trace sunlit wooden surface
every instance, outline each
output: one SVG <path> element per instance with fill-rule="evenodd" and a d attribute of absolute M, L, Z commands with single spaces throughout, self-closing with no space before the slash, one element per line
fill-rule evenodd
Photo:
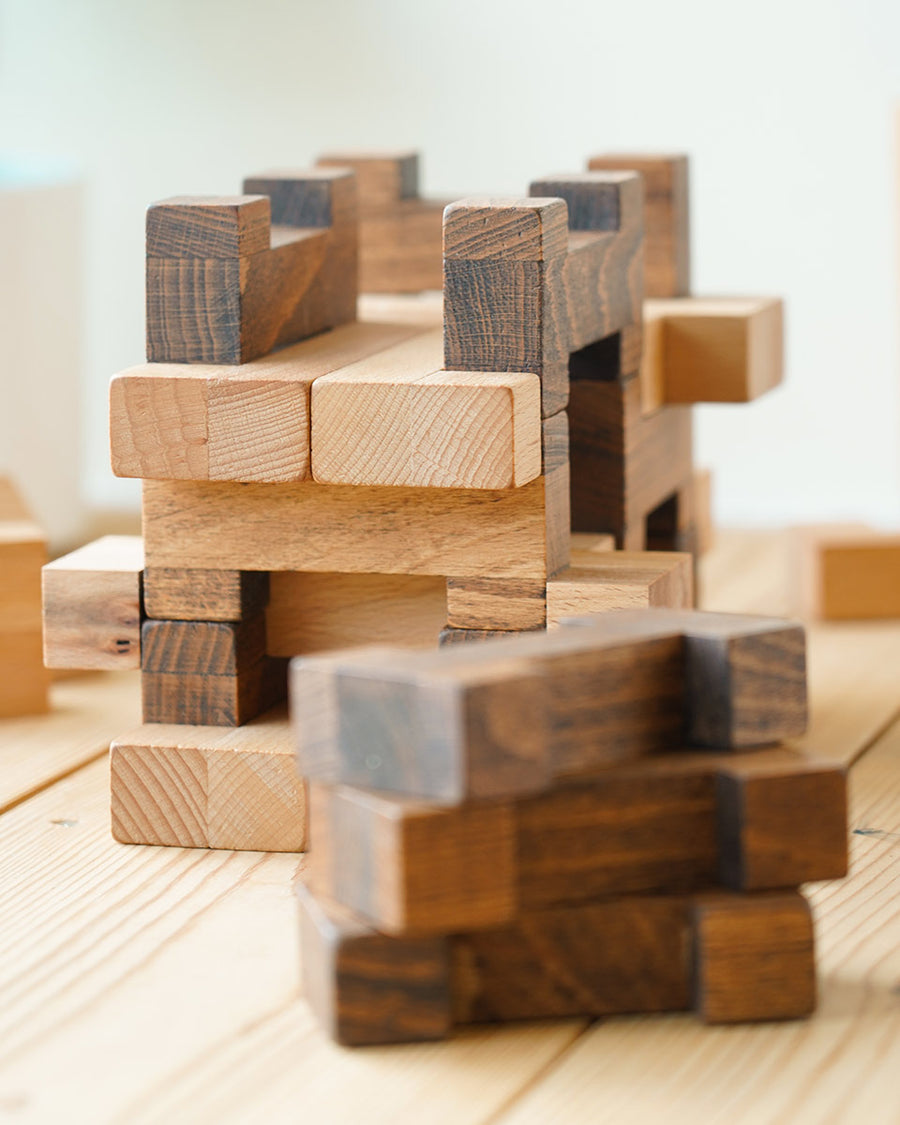
<path fill-rule="evenodd" d="M 813 888 L 821 977 L 821 1011 L 809 1022 L 709 1030 L 689 1015 L 511 1026 L 467 1031 L 446 1044 L 351 1051 L 334 1047 L 320 1035 L 299 994 L 297 942 L 291 888 L 301 857 L 120 846 L 109 836 L 106 743 L 137 718 L 139 686 L 133 673 L 65 680 L 54 687 L 56 711 L 44 718 L 0 723 L 0 1122 L 277 1122 L 435 1125 L 545 1125 L 606 1122 L 867 1122 L 900 1122 L 900 650 L 899 622 L 815 627 L 809 632 L 813 721 L 805 742 L 820 753 L 851 765 L 853 875 L 843 883 Z M 704 566 L 704 602 L 710 608 L 785 613 L 784 543 L 773 535 L 724 535 Z"/>

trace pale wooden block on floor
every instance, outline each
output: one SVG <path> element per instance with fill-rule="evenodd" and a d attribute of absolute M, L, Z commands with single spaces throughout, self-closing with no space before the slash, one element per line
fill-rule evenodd
<path fill-rule="evenodd" d="M 562 618 L 619 609 L 653 607 L 681 609 L 693 607 L 693 561 L 691 554 L 670 552 L 582 551 L 573 548 L 571 565 L 547 581 L 547 628 L 555 627 Z"/>
<path fill-rule="evenodd" d="M 860 525 L 828 525 L 793 530 L 791 546 L 791 573 L 795 601 L 804 616 L 836 621 L 840 620 L 894 618 L 900 617 L 900 534 L 880 533 Z"/>
<path fill-rule="evenodd" d="M 47 668 L 76 668 L 88 670 L 140 669 L 141 588 L 144 560 L 142 539 L 138 536 L 106 536 L 48 564 L 43 569 L 44 657 Z"/>
<path fill-rule="evenodd" d="M 454 372 L 442 371 L 442 332 L 434 331 L 359 363 L 324 376 L 313 382 L 311 397 L 312 476 L 321 483 L 496 489 L 522 486 L 541 474 L 540 382 L 536 374 Z"/>
<path fill-rule="evenodd" d="M 370 356 L 416 334 L 421 329 L 411 325 L 355 323 L 323 333 L 242 366 L 154 363 L 133 367 L 114 377 L 110 387 L 110 446 L 113 472 L 118 476 L 166 480 L 205 480 L 291 482 L 309 479 L 309 398 L 311 385 L 317 377 Z"/>
<path fill-rule="evenodd" d="M 644 302 L 645 318 L 648 322 L 662 321 L 662 340 L 656 352 L 651 346 L 645 361 L 644 385 L 663 384 L 662 401 L 669 404 L 711 402 L 747 402 L 759 397 L 780 383 L 783 377 L 783 302 L 776 298 L 704 298 L 687 297 L 669 300 L 648 300 Z M 650 373 L 645 366 L 655 358 L 662 366 L 662 372 Z"/>
<path fill-rule="evenodd" d="M 306 846 L 306 800 L 304 783 L 297 773 L 286 712 L 282 706 L 239 728 L 227 728 L 147 723 L 116 739 L 111 746 L 112 831 L 115 838 L 123 843 L 268 851 L 303 851 Z"/>

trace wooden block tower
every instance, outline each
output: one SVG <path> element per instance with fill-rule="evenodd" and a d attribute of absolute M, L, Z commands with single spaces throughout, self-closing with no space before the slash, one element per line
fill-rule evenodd
<path fill-rule="evenodd" d="M 304 992 L 331 1036 L 349 1046 L 442 1038 L 456 1025 L 474 1022 L 691 1010 L 710 1023 L 797 1018 L 811 1013 L 816 999 L 813 925 L 800 883 L 844 876 L 847 864 L 846 789 L 844 770 L 777 743 L 802 732 L 807 718 L 804 631 L 790 622 L 685 611 L 637 610 L 571 620 L 565 629 L 436 653 L 364 649 L 294 661 L 292 703 L 302 769 L 309 779 L 312 844 L 299 894 Z"/>
<path fill-rule="evenodd" d="M 45 614 L 46 646 L 83 611 L 86 637 L 98 637 L 98 665 L 142 668 L 144 724 L 113 744 L 113 830 L 121 841 L 295 850 L 305 847 L 305 800 L 291 757 L 283 710 L 287 657 L 369 641 L 434 646 L 442 629 L 447 642 L 545 628 L 567 614 L 643 605 L 692 606 L 691 555 L 642 549 L 671 546 L 684 529 L 681 507 L 670 529 L 607 525 L 599 508 L 572 536 L 569 427 L 586 450 L 588 429 L 605 456 L 577 470 L 590 474 L 589 488 L 644 516 L 677 493 L 692 473 L 689 420 L 681 407 L 663 405 L 628 429 L 622 404 L 628 395 L 644 401 L 641 355 L 643 187 L 636 171 L 596 171 L 538 181 L 522 199 L 474 198 L 437 209 L 442 213 L 443 313 L 432 326 L 414 297 L 414 313 L 356 319 L 360 238 L 365 279 L 376 289 L 432 283 L 425 249 L 434 236 L 436 205 L 418 199 L 414 162 L 405 157 L 332 158 L 309 173 L 273 172 L 249 177 L 241 197 L 175 198 L 149 208 L 147 219 L 147 363 L 114 377 L 110 391 L 111 458 L 117 475 L 143 478 L 143 541 L 129 557 L 95 559 L 95 576 L 118 595 L 105 606 L 81 602 L 74 578 L 84 567 L 61 564 Z M 569 398 L 570 370 L 592 388 L 614 386 L 615 420 Z M 398 244 L 390 255 L 365 248 L 392 233 Z M 610 380 L 606 355 L 619 357 Z"/>

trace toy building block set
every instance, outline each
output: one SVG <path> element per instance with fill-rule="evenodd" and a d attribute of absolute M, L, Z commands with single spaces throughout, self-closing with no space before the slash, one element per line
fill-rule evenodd
<path fill-rule="evenodd" d="M 432 1038 L 471 1020 L 695 1008 L 712 1022 L 805 1015 L 815 1002 L 812 930 L 800 883 L 842 875 L 846 864 L 844 775 L 779 743 L 802 732 L 806 710 L 803 630 L 784 622 L 696 613 L 693 561 L 710 539 L 709 480 L 692 462 L 692 403 L 751 401 L 782 380 L 782 311 L 779 299 L 691 297 L 686 158 L 597 156 L 585 172 L 537 178 L 521 198 L 421 199 L 416 154 L 331 154 L 310 171 L 253 174 L 238 196 L 174 198 L 147 210 L 147 362 L 115 376 L 109 394 L 112 469 L 143 481 L 143 538 L 99 540 L 44 570 L 44 646 L 50 666 L 141 668 L 143 722 L 111 746 L 112 832 L 125 843 L 311 852 L 301 904 L 307 994 L 337 1039 L 355 1043 Z M 294 658 L 291 723 L 285 706 L 289 658 Z"/>

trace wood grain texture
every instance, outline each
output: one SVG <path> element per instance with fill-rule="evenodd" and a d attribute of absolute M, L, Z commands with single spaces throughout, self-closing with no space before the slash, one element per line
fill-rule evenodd
<path fill-rule="evenodd" d="M 142 538 L 135 536 L 106 536 L 46 565 L 43 571 L 44 659 L 47 667 L 105 670 L 139 668 L 141 659 L 142 577 L 144 560 Z"/>
<path fill-rule="evenodd" d="M 543 417 L 555 415 L 566 406 L 568 395 L 568 347 L 563 279 L 563 266 L 567 251 L 566 207 L 560 200 L 533 199 L 507 200 L 488 198 L 458 201 L 446 209 L 444 220 L 444 368 L 451 370 L 534 372 L 541 379 Z"/>
<path fill-rule="evenodd" d="M 265 616 L 258 614 L 239 622 L 168 621 L 144 620 L 141 631 L 142 671 L 149 672 L 193 673 L 200 675 L 235 675 L 262 659 L 266 652 Z"/>
<path fill-rule="evenodd" d="M 447 625 L 452 628 L 498 631 L 516 631 L 545 627 L 547 616 L 546 589 L 545 583 L 524 581 L 515 582 L 475 578 L 447 578 Z"/>
<path fill-rule="evenodd" d="M 176 197 L 149 206 L 146 217 L 146 255 L 153 258 L 230 259 L 244 257 L 267 250 L 270 244 L 271 210 L 268 197 L 249 194 L 232 198 L 193 196 Z"/>
<path fill-rule="evenodd" d="M 309 479 L 309 401 L 311 384 L 318 376 L 374 355 L 415 335 L 416 327 L 385 324 L 351 324 L 321 334 L 260 359 L 236 366 L 153 363 L 130 368 L 115 376 L 110 385 L 110 447 L 113 472 L 119 476 L 155 479 L 295 481 Z"/>
<path fill-rule="evenodd" d="M 642 414 L 640 383 L 634 379 L 627 382 L 583 380 L 571 382 L 570 421 L 571 500 L 572 528 L 576 531 L 613 533 L 620 548 L 643 550 L 646 544 L 646 520 L 649 513 L 692 477 L 692 415 L 687 407 L 669 407 L 649 415 Z"/>
<path fill-rule="evenodd" d="M 47 559 L 46 539 L 39 526 L 32 521 L 25 505 L 11 481 L 0 477 L 0 718 L 40 713 L 46 711 L 49 680 L 42 659 L 42 615 L 41 570 Z"/>
<path fill-rule="evenodd" d="M 695 915 L 696 939 L 696 1005 L 706 1023 L 730 1023 L 760 1020 L 795 1019 L 809 1015 L 815 1009 L 817 996 L 812 918 L 808 902 L 797 892 L 759 896 L 720 896 L 697 904 Z"/>
<path fill-rule="evenodd" d="M 393 485 L 414 487 L 505 488 L 524 485 L 541 474 L 540 384 L 536 375 L 441 371 L 441 332 L 420 335 L 379 355 L 316 379 L 311 392 L 311 440 L 313 477 L 320 482 L 334 484 Z"/>
<path fill-rule="evenodd" d="M 147 617 L 151 619 L 214 622 L 237 622 L 263 609 L 269 600 L 269 575 L 265 573 L 234 570 L 184 568 L 149 568 L 143 572 L 143 589 L 144 607 Z"/>
<path fill-rule="evenodd" d="M 150 567 L 204 567 L 213 560 L 225 569 L 393 573 L 542 579 L 548 570 L 545 478 L 520 488 L 498 491 L 325 485 L 310 483 L 284 485 L 145 481 L 143 514 L 146 558 Z"/>
<path fill-rule="evenodd" d="M 671 552 L 573 551 L 572 564 L 547 580 L 546 590 L 547 626 L 553 628 L 564 617 L 598 613 L 616 609 L 662 607 L 677 609 L 693 608 L 693 561 L 690 555 Z"/>
<path fill-rule="evenodd" d="M 266 656 L 232 673 L 212 674 L 197 672 L 171 672 L 143 671 L 142 678 L 143 723 L 183 724 L 205 726 L 242 726 L 284 698 L 286 690 L 286 662 Z"/>
<path fill-rule="evenodd" d="M 372 151 L 347 150 L 323 154 L 317 158 L 316 163 L 318 167 L 351 169 L 356 175 L 360 215 L 380 213 L 404 199 L 417 198 L 419 191 L 419 154 L 414 151 Z"/>
<path fill-rule="evenodd" d="M 306 798 L 303 783 L 296 774 L 286 713 L 279 708 L 239 728 L 148 723 L 116 738 L 111 747 L 112 833 L 119 842 L 202 848 L 272 851 L 303 851 L 306 846 Z"/>
<path fill-rule="evenodd" d="M 175 200 L 172 237 L 156 238 L 156 228 L 148 225 L 147 290 L 147 359 L 152 362 L 241 364 L 311 335 L 355 318 L 357 266 L 356 247 L 356 185 L 352 173 L 320 170 L 312 173 L 269 173 L 246 181 L 245 190 L 264 188 L 272 193 L 272 225 L 266 248 L 257 248 L 259 238 L 246 240 L 234 232 L 229 240 L 210 233 L 210 210 L 220 217 L 234 207 L 235 199 L 186 202 L 183 197 Z M 210 240 L 219 256 L 196 256 Z M 196 213 L 197 234 L 185 234 L 192 212 Z M 259 195 L 238 197 L 238 203 L 257 204 Z M 165 202 L 152 207 L 151 214 L 167 210 Z M 165 256 L 154 256 L 153 248 L 166 250 Z M 225 248 L 237 251 L 224 257 Z"/>
<path fill-rule="evenodd" d="M 560 197 L 567 203 L 569 234 L 563 277 L 569 351 L 573 352 L 640 322 L 643 297 L 642 247 L 643 243 L 643 190 L 640 176 L 627 172 L 590 172 L 574 175 L 546 177 L 531 183 L 528 194 L 538 197 Z"/>
<path fill-rule="evenodd" d="M 641 174 L 644 184 L 645 291 L 649 297 L 681 297 L 690 293 L 689 161 L 685 155 L 627 155 L 605 154 L 589 158 L 588 167 L 593 170 L 631 170 Z"/>
<path fill-rule="evenodd" d="M 661 388 L 661 403 L 746 402 L 754 400 L 780 384 L 783 378 L 783 302 L 777 298 L 684 298 L 676 300 L 647 300 L 644 310 L 645 317 L 661 334 L 660 348 L 647 359 L 660 365 L 658 372 L 645 371 L 642 376 Z"/>

